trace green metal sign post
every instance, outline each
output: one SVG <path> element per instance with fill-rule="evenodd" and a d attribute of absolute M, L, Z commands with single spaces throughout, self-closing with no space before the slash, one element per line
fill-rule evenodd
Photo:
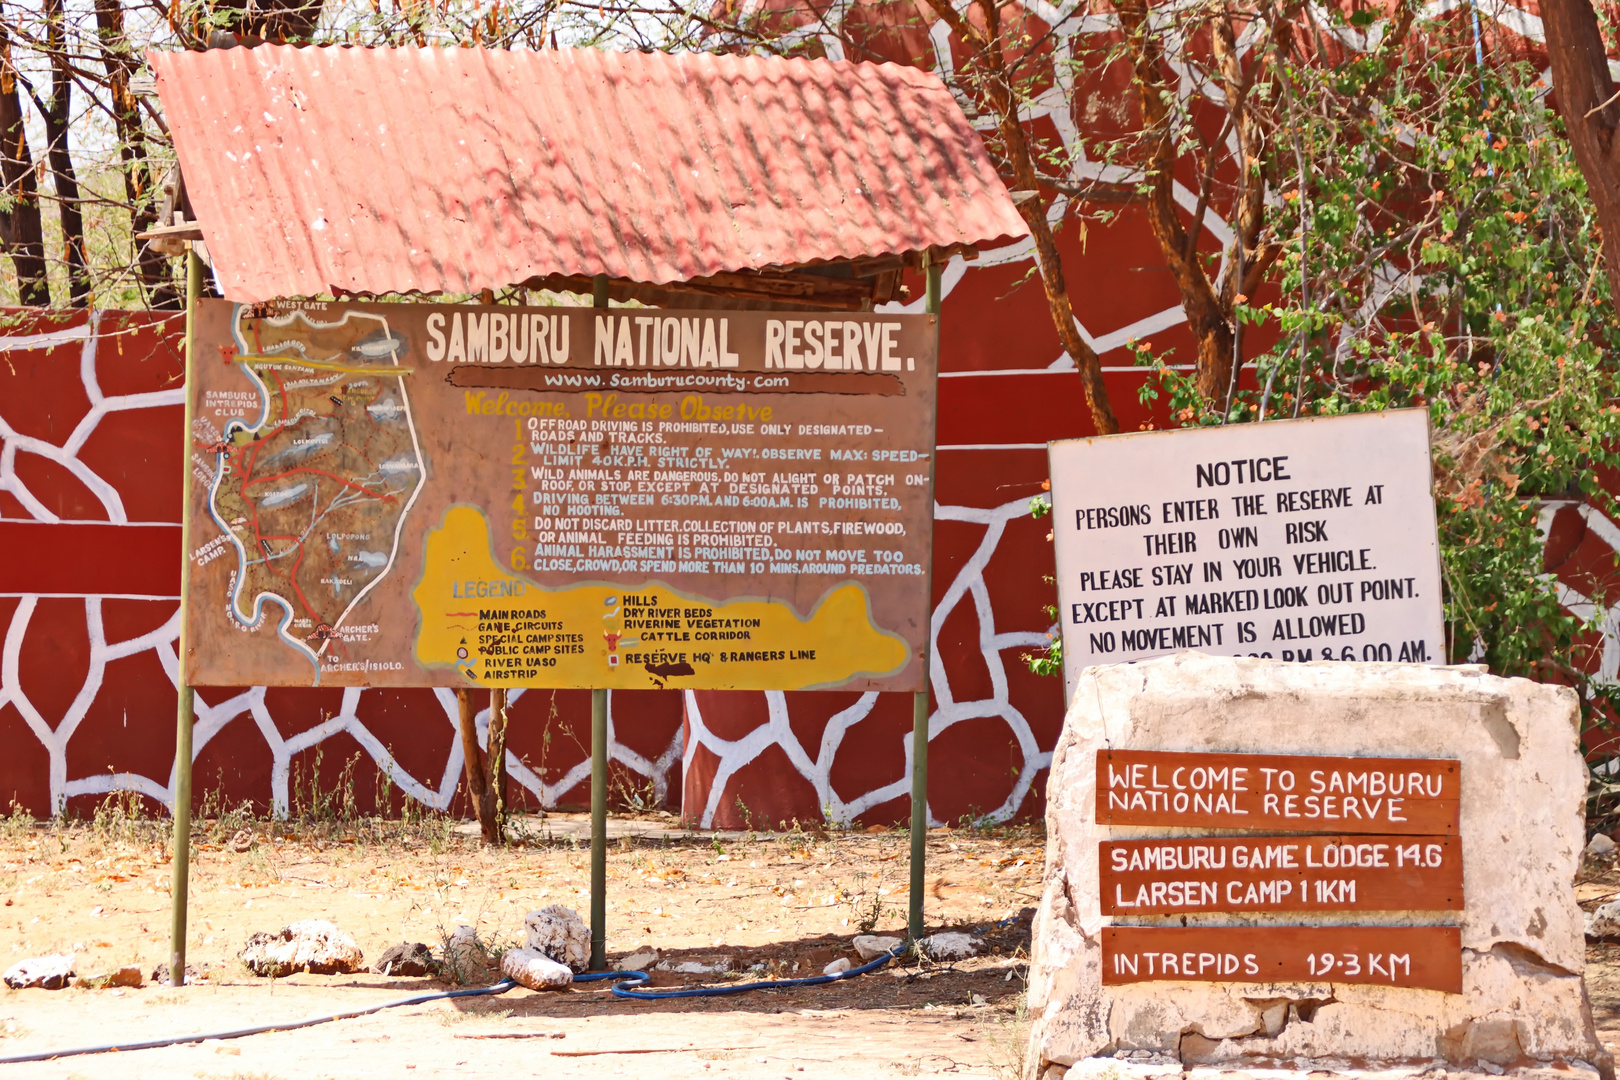
<path fill-rule="evenodd" d="M 606 835 L 608 768 L 607 689 L 592 689 L 591 698 L 591 888 L 590 920 L 591 936 L 590 971 L 605 970 L 606 908 Z M 609 303 L 607 275 L 596 275 L 593 280 L 593 307 L 606 308 Z"/>
<path fill-rule="evenodd" d="M 929 680 L 931 675 L 932 633 L 932 580 L 933 556 L 931 546 L 925 581 L 930 625 L 924 634 L 923 659 L 924 688 L 914 694 L 912 746 L 912 799 L 908 935 L 913 942 L 921 941 L 925 929 L 924 914 L 926 851 L 928 824 L 927 796 L 930 706 Z M 939 316 L 941 304 L 941 267 L 931 257 L 926 264 L 926 313 Z M 933 467 L 929 471 L 928 504 L 931 520 L 937 471 L 937 411 L 936 407 L 930 443 Z M 937 400 L 938 361 L 934 373 Z M 940 329 L 936 320 L 936 339 Z"/>
<path fill-rule="evenodd" d="M 180 582 L 180 611 L 177 668 L 177 713 L 171 890 L 172 908 L 170 966 L 170 984 L 177 987 L 185 983 L 191 818 L 194 697 L 187 680 L 187 619 L 190 575 L 186 564 L 190 550 L 191 504 L 189 494 L 192 466 L 191 442 L 194 417 L 193 379 L 195 366 L 196 306 L 201 290 L 203 264 L 194 249 L 187 247 L 187 308 L 185 342 L 185 453 L 183 457 L 182 514 L 182 570 Z"/>

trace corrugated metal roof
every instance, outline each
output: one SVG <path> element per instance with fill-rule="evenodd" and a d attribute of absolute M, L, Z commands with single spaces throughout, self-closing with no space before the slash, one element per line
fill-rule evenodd
<path fill-rule="evenodd" d="M 592 275 L 663 284 L 725 272 L 984 244 L 1027 232 L 976 133 L 935 75 L 903 66 L 747 56 L 556 50 L 302 48 L 269 46 L 149 55 L 191 202 L 227 297 L 247 301 L 324 292 L 471 292 L 553 275 Z"/>

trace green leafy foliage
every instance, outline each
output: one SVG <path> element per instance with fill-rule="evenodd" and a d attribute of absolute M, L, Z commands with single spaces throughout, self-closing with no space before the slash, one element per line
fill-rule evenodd
<path fill-rule="evenodd" d="M 1264 104 L 1264 154 L 1248 163 L 1247 177 L 1266 184 L 1265 218 L 1256 244 L 1277 256 L 1256 296 L 1236 296 L 1234 349 L 1248 365 L 1234 393 L 1213 401 L 1198 392 L 1195 373 L 1173 369 L 1170 352 L 1133 342 L 1138 364 L 1152 370 L 1139 393 L 1181 426 L 1216 425 L 1416 407 L 1429 410 L 1449 661 L 1486 663 L 1493 672 L 1570 683 L 1580 690 L 1589 724 L 1600 727 L 1611 714 L 1617 688 L 1589 676 L 1600 640 L 1603 581 L 1582 583 L 1594 603 L 1590 619 L 1574 615 L 1560 603 L 1560 584 L 1544 571 L 1542 527 L 1556 506 L 1575 500 L 1614 510 L 1600 477 L 1620 463 L 1620 356 L 1593 205 L 1538 73 L 1508 56 L 1477 57 L 1466 23 L 1415 23 L 1411 35 L 1368 33 L 1368 48 L 1325 55 L 1277 45 L 1257 72 L 1247 102 Z M 1059 674 L 1062 642 L 1025 658 L 1033 672 Z M 1367 17 L 1330 14 L 1328 18 L 1363 30 Z"/>
<path fill-rule="evenodd" d="M 1281 248 L 1265 303 L 1241 298 L 1236 313 L 1249 338 L 1274 342 L 1248 355 L 1255 372 L 1222 412 L 1147 344 L 1136 345 L 1138 362 L 1153 369 L 1142 399 L 1164 399 L 1175 424 L 1211 425 L 1415 407 L 1430 411 L 1449 660 L 1485 662 L 1496 673 L 1569 682 L 1581 688 L 1590 715 L 1601 716 L 1614 690 L 1585 675 L 1597 623 L 1571 615 L 1559 602 L 1559 584 L 1543 571 L 1542 514 L 1567 499 L 1613 508 L 1599 473 L 1617 464 L 1620 386 L 1608 284 L 1600 268 L 1594 209 L 1543 85 L 1529 65 L 1499 60 L 1475 64 L 1471 42 L 1438 25 L 1423 28 L 1402 55 L 1384 55 L 1376 48 L 1338 64 L 1284 65 L 1278 75 L 1289 83 L 1273 174 L 1279 179 L 1267 228 Z"/>

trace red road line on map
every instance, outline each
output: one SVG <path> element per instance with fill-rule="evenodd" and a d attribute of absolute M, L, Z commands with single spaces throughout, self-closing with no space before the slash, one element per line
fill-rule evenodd
<path fill-rule="evenodd" d="M 288 579 L 299 600 L 304 606 L 309 615 L 319 624 L 326 621 L 312 606 L 304 595 L 296 579 L 297 572 L 305 553 L 305 545 L 301 542 L 297 545 L 298 555 L 291 569 Z"/>
<path fill-rule="evenodd" d="M 305 467 L 300 467 L 277 474 L 245 480 L 240 490 L 244 491 L 253 484 L 275 480 L 302 472 L 307 472 L 326 477 L 376 498 L 395 502 L 395 496 L 384 493 L 374 492 L 362 486 L 322 470 Z"/>
<path fill-rule="evenodd" d="M 255 464 L 257 455 L 263 445 L 263 440 L 256 440 L 251 444 L 249 448 L 252 452 L 252 460 L 244 463 L 243 480 L 245 486 L 252 472 L 253 465 Z"/>
<path fill-rule="evenodd" d="M 297 598 L 310 616 L 320 622 L 326 621 L 312 606 L 302 592 L 295 575 L 305 553 L 305 546 L 296 535 L 276 535 L 266 536 L 258 532 L 256 518 L 254 523 L 255 539 L 263 553 L 263 540 L 286 540 L 295 541 L 297 548 L 297 556 L 289 573 L 281 574 L 268 557 L 268 551 L 263 565 L 274 576 L 280 576 L 292 586 Z"/>
<path fill-rule="evenodd" d="M 267 535 L 260 533 L 258 507 L 249 499 L 245 499 L 251 514 L 255 543 L 264 559 L 263 564 L 272 575 L 281 577 L 290 584 L 297 598 L 310 616 L 318 622 L 325 621 L 308 601 L 296 579 L 296 573 L 305 554 L 305 545 L 294 535 Z M 378 496 L 361 487 L 321 470 L 297 469 L 267 477 L 251 478 L 246 475 L 251 472 L 252 465 L 247 459 L 255 459 L 268 434 L 241 449 L 244 476 L 239 492 L 245 496 L 247 489 L 255 483 L 271 480 L 303 471 L 325 476 L 379 498 L 392 498 L 389 496 Z M 297 544 L 297 556 L 289 573 L 281 574 L 263 547 L 266 540 L 291 540 Z M 283 419 L 270 434 L 275 434 L 285 423 L 287 408 L 285 391 L 277 378 L 277 387 L 282 399 Z M 257 346 L 257 327 L 255 327 L 255 340 Z"/>
<path fill-rule="evenodd" d="M 269 373 L 276 383 L 276 387 L 281 400 L 282 414 L 282 423 L 284 423 L 290 414 L 285 388 L 279 377 L 273 371 Z"/>
<path fill-rule="evenodd" d="M 269 437 L 280 432 L 286 426 L 289 410 L 285 389 L 279 377 L 275 378 L 283 412 L 282 417 L 271 431 L 240 450 L 243 460 L 243 480 L 238 491 L 245 496 L 248 488 L 260 482 L 267 482 L 304 472 L 326 477 L 375 498 L 388 501 L 398 501 L 394 495 L 375 492 L 323 470 L 304 467 L 262 477 L 250 477 L 250 473 L 259 451 Z M 255 541 L 264 555 L 263 540 L 291 540 L 297 544 L 297 555 L 289 572 L 282 574 L 267 556 L 264 560 L 265 569 L 288 582 L 308 614 L 319 623 L 326 620 L 313 608 L 295 578 L 306 551 L 305 545 L 297 536 L 285 535 L 267 536 L 259 532 L 258 506 L 246 498 L 251 515 Z M 256 349 L 262 354 L 257 323 L 253 328 Z M 337 650 L 343 652 L 341 642 L 333 637 Z"/>

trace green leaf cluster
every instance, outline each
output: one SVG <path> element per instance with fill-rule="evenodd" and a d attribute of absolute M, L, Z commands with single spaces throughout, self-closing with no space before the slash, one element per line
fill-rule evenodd
<path fill-rule="evenodd" d="M 1500 59 L 1475 63 L 1471 42 L 1440 24 L 1425 27 L 1399 56 L 1371 50 L 1336 65 L 1285 65 L 1290 91 L 1271 175 L 1282 178 L 1266 225 L 1281 248 L 1270 287 L 1236 306 L 1240 340 L 1249 369 L 1229 403 L 1200 396 L 1191 378 L 1143 345 L 1137 360 L 1154 372 L 1141 391 L 1145 401 L 1163 400 L 1178 425 L 1219 425 L 1421 406 L 1430 415 L 1449 660 L 1483 662 L 1495 673 L 1570 682 L 1581 688 L 1591 718 L 1606 715 L 1616 688 L 1589 676 L 1602 604 L 1583 619 L 1560 603 L 1560 584 L 1543 569 L 1544 528 L 1553 511 L 1573 500 L 1613 509 L 1600 475 L 1620 463 L 1620 357 L 1593 206 L 1544 85 L 1529 65 Z"/>

